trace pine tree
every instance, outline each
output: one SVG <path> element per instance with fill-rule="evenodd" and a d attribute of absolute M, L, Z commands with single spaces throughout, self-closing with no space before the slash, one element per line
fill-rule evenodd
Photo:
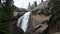
<path fill-rule="evenodd" d="M 29 2 L 28 9 L 29 10 L 31 10 L 35 7 L 37 7 L 37 1 L 34 1 L 34 5 L 33 3 L 31 6 Z"/>
<path fill-rule="evenodd" d="M 34 1 L 34 4 L 36 8 L 37 6 L 37 1 Z"/>
<path fill-rule="evenodd" d="M 40 1 L 43 2 L 43 0 Z"/>
<path fill-rule="evenodd" d="M 30 6 L 31 6 L 29 1 L 28 10 L 30 10 Z"/>

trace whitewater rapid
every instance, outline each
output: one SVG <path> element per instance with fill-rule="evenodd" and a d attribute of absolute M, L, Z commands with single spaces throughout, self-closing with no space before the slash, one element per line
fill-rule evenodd
<path fill-rule="evenodd" d="M 28 22 L 30 14 L 30 12 L 26 12 L 24 15 L 19 18 L 17 22 L 17 26 L 23 29 L 25 33 L 26 31 L 28 26 Z"/>

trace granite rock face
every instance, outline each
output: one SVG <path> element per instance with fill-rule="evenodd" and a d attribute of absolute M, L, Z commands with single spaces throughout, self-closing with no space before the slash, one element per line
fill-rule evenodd
<path fill-rule="evenodd" d="M 17 34 L 18 33 L 19 34 L 23 33 L 24 34 L 43 34 L 41 33 L 45 32 L 46 28 L 47 30 L 48 24 L 49 19 L 50 21 L 51 15 L 51 14 L 49 14 L 50 12 L 51 13 L 51 7 L 52 6 L 48 6 L 49 2 L 50 1 L 45 1 L 47 2 L 43 2 L 39 5 L 30 11 L 32 12 L 30 16 L 30 19 L 29 19 L 27 31 L 24 33 L 22 29 L 16 26 L 17 20 L 18 18 L 22 16 L 26 11 L 27 13 L 27 10 L 23 9 L 17 9 L 19 10 L 16 9 L 13 13 L 15 17 L 14 21 L 12 23 L 12 30 L 14 31 L 11 31 Z M 48 13 L 49 15 L 45 15 L 47 14 L 48 11 Z"/>
<path fill-rule="evenodd" d="M 28 25 L 28 28 L 26 33 L 29 34 L 38 34 L 42 33 L 46 30 L 48 26 L 48 22 L 51 16 L 52 15 L 47 16 L 42 14 L 40 15 L 31 15 Z"/>
<path fill-rule="evenodd" d="M 14 20 L 11 25 L 11 34 L 24 34 L 24 32 L 21 28 L 17 27 L 16 23 L 17 25 L 17 20 Z"/>
<path fill-rule="evenodd" d="M 28 10 L 23 8 L 17 8 L 14 4 L 12 7 L 13 12 L 13 16 L 16 17 L 17 15 L 21 15 L 20 16 L 24 14 L 26 12 L 28 12 Z"/>
<path fill-rule="evenodd" d="M 17 21 L 19 18 L 20 17 L 26 13 L 27 11 L 28 13 L 27 9 L 22 8 L 18 8 L 15 6 L 13 6 L 13 13 L 14 17 L 11 21 L 11 26 L 10 24 L 11 29 L 10 27 L 11 33 L 12 34 L 24 34 L 24 32 L 21 28 L 17 27 Z"/>
<path fill-rule="evenodd" d="M 43 2 L 39 5 L 33 9 L 30 11 L 32 11 L 28 25 L 28 28 L 26 33 L 29 34 L 44 34 L 47 29 L 49 25 L 48 24 L 50 23 L 48 23 L 52 15 L 51 16 L 51 12 L 52 6 L 48 6 L 51 5 L 49 3 L 49 1 L 44 1 L 46 2 Z M 49 4 L 50 5 L 48 5 L 48 4 Z"/>
<path fill-rule="evenodd" d="M 10 28 L 11 26 L 10 31 L 11 29 L 11 34 L 24 34 L 24 33 L 23 29 L 19 28 L 17 25 L 17 19 L 15 22 L 15 20 L 11 22 L 11 24 Z"/>

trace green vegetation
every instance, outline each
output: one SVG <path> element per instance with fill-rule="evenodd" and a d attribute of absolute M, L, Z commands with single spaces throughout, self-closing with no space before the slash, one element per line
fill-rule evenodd
<path fill-rule="evenodd" d="M 11 7 L 12 3 L 13 0 L 5 0 L 5 3 L 4 0 L 0 0 L 0 2 L 3 1 L 3 3 L 0 3 L 0 31 L 7 33 L 5 34 L 10 34 L 10 22 L 13 16 L 12 13 L 13 12 Z"/>
<path fill-rule="evenodd" d="M 53 29 L 55 29 L 56 31 L 59 31 L 60 30 L 60 0 L 51 0 L 52 4 L 53 4 L 53 8 L 52 8 L 52 16 L 49 22 L 50 23 L 50 26 L 49 26 L 49 31 L 51 33 L 51 30 L 53 32 Z M 57 26 L 57 27 L 54 26 Z M 55 27 L 55 28 L 54 28 Z M 55 28 L 56 28 L 56 29 Z"/>
<path fill-rule="evenodd" d="M 51 20 L 51 22 L 52 22 L 56 23 L 54 24 L 60 23 L 60 9 L 59 11 L 60 7 L 60 1 L 58 0 L 51 0 L 54 5 L 52 10 L 52 14 L 53 16 Z M 58 24 L 58 25 L 59 25 L 60 24 Z"/>

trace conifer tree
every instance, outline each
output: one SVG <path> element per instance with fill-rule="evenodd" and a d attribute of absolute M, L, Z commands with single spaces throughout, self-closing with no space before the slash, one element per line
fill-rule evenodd
<path fill-rule="evenodd" d="M 29 1 L 28 10 L 30 10 L 30 6 L 31 6 Z"/>

